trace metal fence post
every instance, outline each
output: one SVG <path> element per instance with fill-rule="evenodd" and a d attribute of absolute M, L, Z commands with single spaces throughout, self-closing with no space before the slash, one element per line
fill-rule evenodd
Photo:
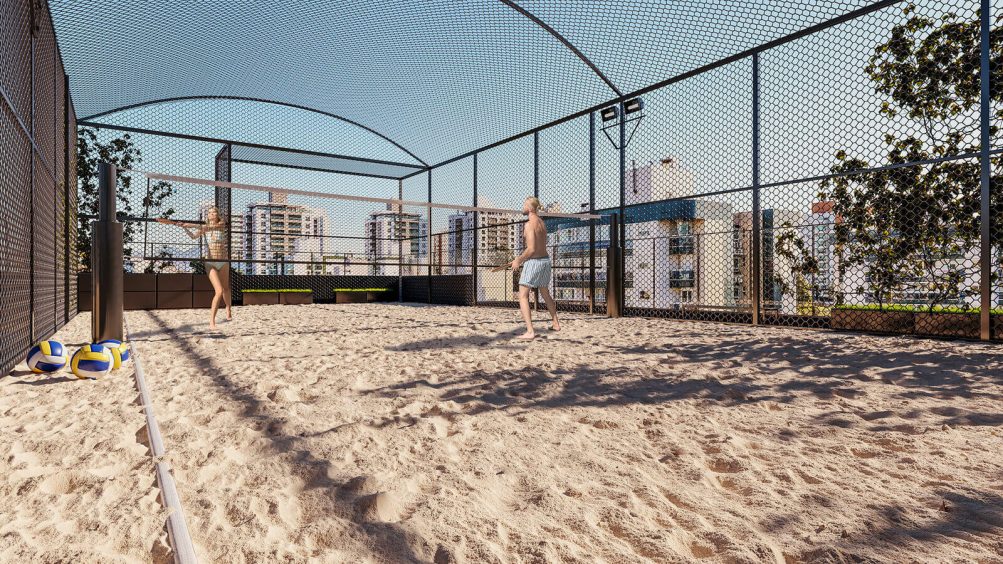
<path fill-rule="evenodd" d="M 432 259 L 434 250 L 433 245 L 432 220 L 432 208 L 428 207 L 426 212 L 427 220 L 427 256 L 428 260 L 427 275 L 427 303 L 432 304 Z M 429 168 L 427 176 L 427 202 L 432 204 L 432 169 Z"/>
<path fill-rule="evenodd" d="M 476 306 L 478 303 L 478 259 L 479 239 L 478 235 L 479 229 L 479 212 L 475 211 L 472 217 L 472 237 L 471 260 L 472 286 L 472 294 L 471 305 Z M 473 206 L 478 206 L 478 154 L 474 153 L 472 162 L 473 170 L 472 178 L 473 198 Z M 461 232 L 460 241 L 464 238 Z"/>
<path fill-rule="evenodd" d="M 625 210 L 626 188 L 626 123 L 621 106 L 619 124 L 619 188 L 618 235 L 619 247 L 617 257 L 619 262 L 617 272 L 620 279 L 617 285 L 618 290 L 615 296 L 618 311 L 621 315 L 625 305 L 625 261 L 626 237 L 625 229 L 626 219 Z"/>
<path fill-rule="evenodd" d="M 589 214 L 595 214 L 596 157 L 595 134 L 595 112 L 590 112 L 589 118 Z M 589 314 L 595 314 L 596 274 L 596 219 L 590 220 L 589 241 Z"/>
<path fill-rule="evenodd" d="M 99 192 L 98 197 L 99 209 L 98 219 L 92 223 L 92 246 L 91 251 L 92 273 L 92 342 L 107 339 L 123 340 L 124 331 L 123 318 L 123 277 L 123 226 L 116 218 L 117 167 L 109 163 L 100 163 L 98 167 L 99 179 Z"/>
<path fill-rule="evenodd" d="M 70 198 L 71 190 L 76 190 L 76 186 L 70 186 L 70 167 L 72 163 L 68 157 L 70 148 L 64 145 L 64 170 L 62 171 L 64 179 L 63 207 L 64 251 L 64 324 L 70 320 L 70 298 L 71 254 L 70 235 L 72 226 L 70 220 Z M 70 141 L 69 107 L 71 103 L 69 88 L 69 76 L 64 74 L 63 87 L 64 91 L 63 120 L 63 141 L 68 145 Z"/>
<path fill-rule="evenodd" d="M 980 66 L 981 94 L 981 131 L 980 135 L 981 149 L 980 159 L 981 177 L 981 247 L 980 257 L 981 283 L 980 338 L 988 341 L 991 337 L 992 276 L 991 175 L 991 92 L 990 88 L 991 66 L 990 52 L 991 14 L 991 0 L 982 0 L 980 16 L 981 24 L 981 61 Z"/>
<path fill-rule="evenodd" d="M 753 117 L 752 161 L 753 185 L 752 229 L 751 297 L 752 324 L 757 325 L 761 324 L 762 276 L 762 226 L 760 192 L 761 179 L 760 174 L 760 64 L 759 53 L 752 55 Z"/>
<path fill-rule="evenodd" d="M 404 224 L 403 219 L 403 204 L 398 204 L 396 221 L 396 225 L 398 244 L 398 302 L 403 303 L 403 240 L 403 232 L 402 228 Z M 403 201 L 403 179 L 398 179 L 398 200 Z"/>

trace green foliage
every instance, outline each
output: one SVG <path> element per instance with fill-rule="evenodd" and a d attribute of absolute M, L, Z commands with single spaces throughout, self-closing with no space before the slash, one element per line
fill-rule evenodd
<path fill-rule="evenodd" d="M 807 306 L 806 310 L 811 311 L 813 298 L 807 277 L 817 275 L 820 270 L 819 262 L 812 251 L 808 249 L 803 240 L 790 222 L 784 222 L 775 240 L 774 247 L 776 256 L 786 259 L 789 264 L 790 272 L 794 275 L 796 288 L 792 290 L 782 276 L 778 275 L 773 276 L 782 293 L 786 295 L 794 294 L 800 312 L 802 306 Z"/>
<path fill-rule="evenodd" d="M 128 134 L 103 142 L 99 141 L 96 130 L 83 127 L 78 130 L 77 149 L 78 214 L 96 216 L 98 212 L 98 164 L 104 162 L 115 164 L 118 169 L 117 211 L 119 216 L 133 216 L 132 177 L 121 171 L 133 168 L 142 162 L 142 155 Z M 170 217 L 175 213 L 173 208 L 162 209 L 173 192 L 172 184 L 162 181 L 151 183 L 142 200 L 145 216 L 149 217 L 150 210 L 156 210 L 159 217 Z M 90 268 L 91 236 L 90 221 L 79 221 L 76 251 L 83 269 Z M 124 222 L 124 251 L 127 261 L 132 255 L 131 244 L 136 241 L 139 225 L 134 222 Z M 147 267 L 145 272 L 157 272 L 170 263 L 171 253 L 162 250 Z M 146 234 L 148 230 L 144 225 L 144 254 L 150 254 L 146 249 Z"/>
<path fill-rule="evenodd" d="M 932 307 L 926 306 L 919 306 L 904 304 L 888 304 L 882 305 L 874 304 L 848 305 L 844 304 L 833 308 L 834 310 L 853 311 L 873 311 L 906 312 L 921 313 L 925 312 L 940 313 L 973 314 L 979 314 L 981 310 L 979 307 L 970 308 L 966 308 L 955 306 L 936 306 Z M 1003 315 L 1003 309 L 996 308 L 991 310 L 991 314 L 996 315 Z"/>
<path fill-rule="evenodd" d="M 957 266 L 957 259 L 980 244 L 980 169 L 977 160 L 962 160 L 868 172 L 856 172 L 865 169 L 979 152 L 980 61 L 980 18 L 960 19 L 953 13 L 936 20 L 917 14 L 915 5 L 905 7 L 906 21 L 893 29 L 888 41 L 876 47 L 866 71 L 879 93 L 887 97 L 879 112 L 886 117 L 913 122 L 917 134 L 887 133 L 885 163 L 872 163 L 843 151 L 836 152 L 837 163 L 831 171 L 845 175 L 822 182 L 821 199 L 832 199 L 837 218 L 835 233 L 841 279 L 849 267 L 860 266 L 865 270 L 874 299 L 883 305 L 901 290 L 921 290 L 930 296 L 928 307 L 960 300 L 977 289 L 962 287 L 967 273 Z M 991 36 L 991 53 L 998 61 L 1003 54 L 1003 29 L 994 26 Z M 992 93 L 996 119 L 1003 118 L 1003 90 L 997 88 Z M 1001 158 L 992 159 L 993 182 L 1001 182 Z M 999 194 L 995 194 L 994 209 L 1002 209 Z M 1003 78 L 998 64 L 992 80 Z M 1003 243 L 998 231 L 995 244 Z"/>

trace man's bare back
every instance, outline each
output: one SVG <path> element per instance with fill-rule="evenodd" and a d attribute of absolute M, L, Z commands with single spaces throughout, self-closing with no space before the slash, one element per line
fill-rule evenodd
<path fill-rule="evenodd" d="M 545 224 L 538 215 L 532 214 L 529 218 L 524 227 L 524 239 L 527 245 L 526 252 L 530 258 L 543 258 L 548 256 L 547 245 L 547 232 Z"/>

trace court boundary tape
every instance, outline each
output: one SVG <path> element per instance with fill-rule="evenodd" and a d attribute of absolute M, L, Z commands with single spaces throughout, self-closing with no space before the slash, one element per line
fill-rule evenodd
<path fill-rule="evenodd" d="M 169 543 L 173 552 L 174 560 L 177 564 L 197 564 L 198 562 L 178 492 L 171 471 L 169 463 L 165 460 L 166 454 L 159 428 L 153 409 L 153 405 L 138 352 L 129 335 L 128 321 L 123 319 L 127 340 L 130 344 L 134 369 L 135 383 L 146 420 L 146 426 L 151 454 L 155 467 L 156 476 L 161 495 L 161 501 L 168 511 L 166 522 Z"/>

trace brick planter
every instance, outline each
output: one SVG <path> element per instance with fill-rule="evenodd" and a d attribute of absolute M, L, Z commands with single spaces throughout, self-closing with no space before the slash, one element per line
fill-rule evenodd
<path fill-rule="evenodd" d="M 958 337 L 976 339 L 980 338 L 980 313 L 969 313 L 917 312 L 916 317 L 916 333 L 922 335 Z"/>
<path fill-rule="evenodd" d="M 868 310 L 834 309 L 831 315 L 831 328 L 836 329 L 884 333 L 911 334 L 915 332 L 915 316 L 914 312 Z"/>
<path fill-rule="evenodd" d="M 280 303 L 280 296 L 279 292 L 251 292 L 243 291 L 243 305 L 276 305 Z"/>
<path fill-rule="evenodd" d="M 313 303 L 313 294 L 311 290 L 310 292 L 280 292 L 279 294 L 281 303 L 287 305 L 305 305 Z"/>

